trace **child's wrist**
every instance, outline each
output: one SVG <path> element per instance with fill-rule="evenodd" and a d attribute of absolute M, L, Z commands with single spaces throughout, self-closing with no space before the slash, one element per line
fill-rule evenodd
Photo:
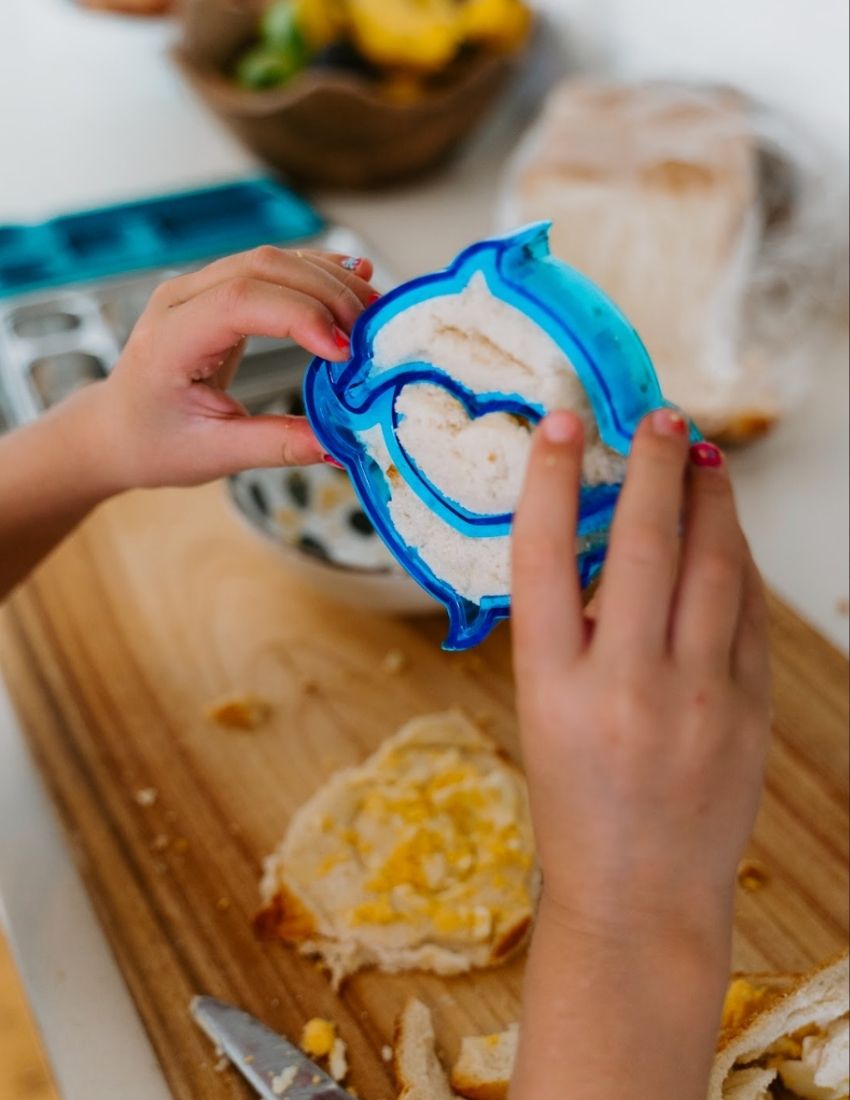
<path fill-rule="evenodd" d="M 577 889 L 574 902 L 567 902 L 550 894 L 544 887 L 537 915 L 537 923 L 551 940 L 559 937 L 599 944 L 600 950 L 613 953 L 620 947 L 631 953 L 638 947 L 649 954 L 658 949 L 661 956 L 673 949 L 705 963 L 727 958 L 730 950 L 733 915 L 731 903 L 719 896 L 699 904 L 684 899 L 668 900 L 653 907 L 634 904 L 624 893 L 610 899 L 590 898 Z"/>
<path fill-rule="evenodd" d="M 90 510 L 128 488 L 116 458 L 110 420 L 107 382 L 98 382 L 71 396 L 54 411 L 55 419 L 50 427 L 52 439 L 68 456 L 68 469 L 72 472 L 73 484 L 68 490 L 83 510 Z"/>

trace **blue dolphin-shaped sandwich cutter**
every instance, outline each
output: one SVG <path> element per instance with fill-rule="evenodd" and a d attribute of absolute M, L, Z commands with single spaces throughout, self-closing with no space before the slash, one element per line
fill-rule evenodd
<path fill-rule="evenodd" d="M 432 298 L 461 294 L 475 277 L 484 277 L 489 292 L 535 322 L 563 352 L 584 387 L 604 443 L 620 455 L 627 456 L 636 427 L 648 412 L 667 404 L 645 346 L 625 316 L 590 280 L 550 254 L 549 223 L 537 223 L 509 236 L 482 241 L 466 249 L 446 270 L 417 278 L 384 296 L 360 318 L 352 333 L 351 358 L 342 364 L 316 358 L 307 370 L 304 386 L 305 406 L 311 425 L 326 450 L 348 470 L 363 507 L 377 531 L 406 571 L 449 610 L 450 628 L 444 649 L 465 650 L 481 642 L 498 622 L 510 616 L 510 592 L 498 592 L 474 602 L 458 593 L 452 585 L 435 574 L 415 547 L 406 544 L 393 522 L 389 507 L 391 487 L 384 472 L 368 452 L 361 433 L 379 427 L 397 473 L 428 508 L 462 535 L 476 540 L 510 534 L 512 514 L 477 515 L 445 495 L 429 479 L 399 442 L 397 399 L 404 386 L 424 382 L 444 388 L 463 405 L 471 419 L 503 411 L 536 423 L 550 411 L 514 392 L 476 392 L 432 363 L 412 362 L 386 369 L 374 370 L 374 343 L 379 330 L 409 309 Z M 590 583 L 602 567 L 620 485 L 596 485 L 582 488 L 576 559 L 583 586 Z"/>

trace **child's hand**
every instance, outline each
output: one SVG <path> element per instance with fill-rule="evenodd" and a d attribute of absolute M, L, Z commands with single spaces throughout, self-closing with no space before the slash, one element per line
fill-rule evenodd
<path fill-rule="evenodd" d="M 633 926 L 648 922 L 713 918 L 728 912 L 737 863 L 747 842 L 757 809 L 769 729 L 769 686 L 765 607 L 761 584 L 737 519 L 730 480 L 718 452 L 702 444 L 691 464 L 684 420 L 663 410 L 644 423 L 637 436 L 614 526 L 594 623 L 585 619 L 573 557 L 582 444 L 579 422 L 568 413 L 555 413 L 539 432 L 524 498 L 515 523 L 515 640 L 523 739 L 548 898 L 581 920 Z M 684 507 L 684 539 L 680 556 L 679 527 Z M 701 455 L 720 462 L 713 466 L 697 464 Z"/>
<path fill-rule="evenodd" d="M 348 355 L 348 335 L 363 310 L 377 296 L 369 281 L 373 268 L 368 261 L 311 251 L 286 251 L 268 246 L 216 262 L 199 271 L 167 281 L 156 290 L 109 379 L 97 388 L 97 419 L 108 448 L 101 461 L 110 465 L 114 492 L 124 488 L 198 484 L 248 468 L 310 464 L 323 460 L 323 451 L 304 419 L 280 416 L 251 417 L 226 391 L 237 371 L 247 336 L 290 337 L 312 353 L 340 361 Z"/>
<path fill-rule="evenodd" d="M 541 1100 L 564 1095 L 543 1076 L 535 1067 L 546 1043 L 583 1067 L 572 1079 L 574 1100 L 622 1095 L 659 1100 L 703 1099 L 728 968 L 736 868 L 757 814 L 769 733 L 769 671 L 766 609 L 761 583 L 738 521 L 728 473 L 719 452 L 707 443 L 690 450 L 683 417 L 665 410 L 651 415 L 636 435 L 593 620 L 584 611 L 574 558 L 582 446 L 582 424 L 568 412 L 555 413 L 539 429 L 514 533 L 514 644 L 523 748 L 544 882 L 540 916 L 529 971 L 521 1061 L 513 1096 Z"/>

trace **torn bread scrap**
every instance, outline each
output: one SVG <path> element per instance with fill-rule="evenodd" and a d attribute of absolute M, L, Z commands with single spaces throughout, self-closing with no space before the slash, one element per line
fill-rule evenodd
<path fill-rule="evenodd" d="M 263 727 L 270 719 L 273 707 L 265 700 L 252 695 L 233 695 L 225 697 L 210 705 L 205 712 L 205 717 L 222 729 L 245 732 L 253 732 Z"/>

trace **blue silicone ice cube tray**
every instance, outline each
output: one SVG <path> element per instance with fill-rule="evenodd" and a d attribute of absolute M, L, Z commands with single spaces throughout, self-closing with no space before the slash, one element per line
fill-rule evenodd
<path fill-rule="evenodd" d="M 303 198 L 270 178 L 259 177 L 58 216 L 38 224 L 0 224 L 0 298 L 71 283 L 77 284 L 142 270 L 188 264 L 209 257 L 243 250 L 270 241 L 282 244 L 316 236 L 323 229 L 325 221 Z"/>

